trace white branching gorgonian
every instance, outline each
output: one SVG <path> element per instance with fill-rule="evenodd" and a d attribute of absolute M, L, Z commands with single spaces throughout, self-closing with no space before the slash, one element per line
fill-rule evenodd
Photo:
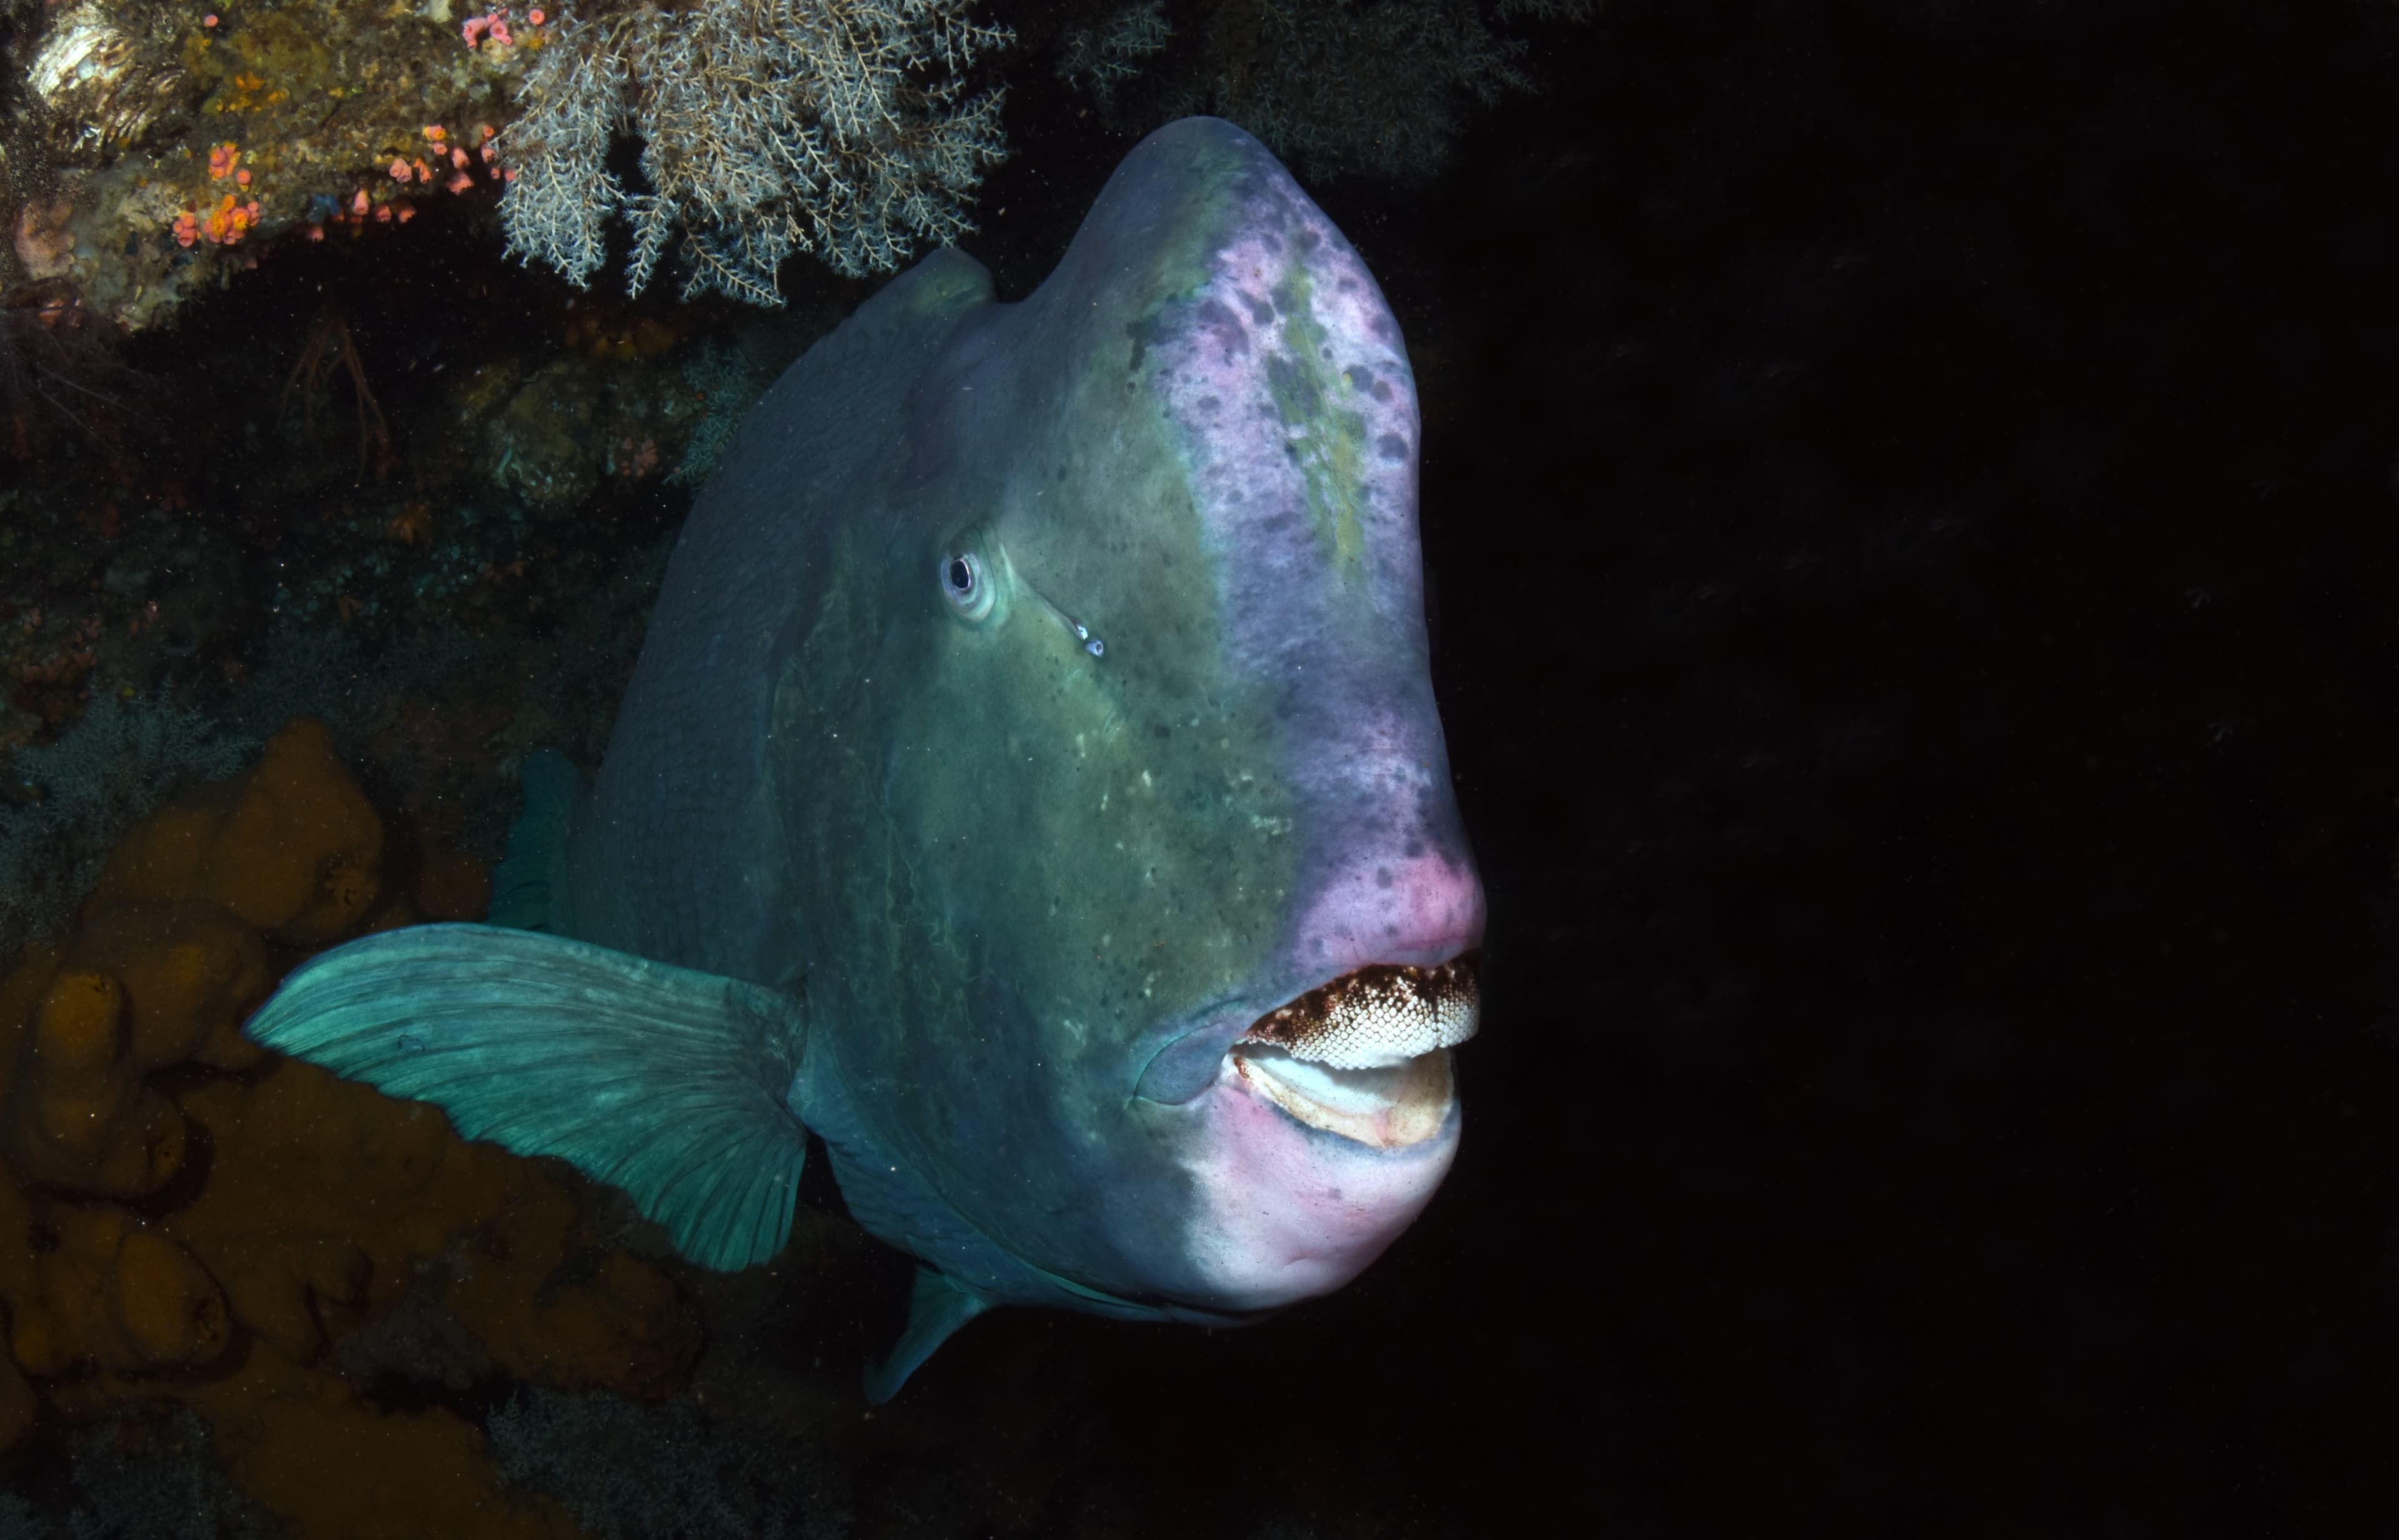
<path fill-rule="evenodd" d="M 499 205 L 511 255 L 549 264 L 581 288 L 605 259 L 605 226 L 621 213 L 633 234 L 626 280 L 636 294 L 650 281 L 677 231 L 683 235 L 686 296 L 711 289 L 759 304 L 780 304 L 776 271 L 793 251 L 810 252 L 847 277 L 897 269 L 925 242 L 945 242 L 973 228 L 963 209 L 987 168 L 1005 157 L 998 88 L 969 96 L 961 76 L 983 52 L 1009 45 L 1012 34 L 967 20 L 968 0 L 712 0 L 674 13 L 645 5 L 603 22 L 564 21 L 550 35 L 520 90 L 526 110 L 499 142 L 503 160 L 515 173 Z M 613 136 L 638 135 L 648 192 L 630 192 L 605 165 Z"/>
<path fill-rule="evenodd" d="M 1116 88 L 1130 82 L 1140 70 L 1139 61 L 1164 50 L 1172 36 L 1172 28 L 1164 14 L 1163 0 L 1141 0 L 1109 16 L 1102 26 L 1080 28 L 1067 35 L 1057 71 L 1059 77 L 1090 92 L 1103 105 L 1112 104 Z"/>

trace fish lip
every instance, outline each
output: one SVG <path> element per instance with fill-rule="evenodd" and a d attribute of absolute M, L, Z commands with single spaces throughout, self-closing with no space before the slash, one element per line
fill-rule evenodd
<path fill-rule="evenodd" d="M 1344 980 L 1363 975 L 1397 972 L 1431 973 L 1464 968 L 1479 981 L 1481 945 L 1479 936 L 1446 948 L 1437 962 L 1426 964 L 1376 961 L 1321 974 L 1262 1012 L 1250 1004 L 1254 994 L 1211 1001 L 1184 1018 L 1197 1022 L 1169 1036 L 1144 1066 L 1133 1093 L 1140 1099 L 1169 1105 L 1186 1104 L 1213 1087 L 1245 1038 L 1260 1048 L 1277 1045 L 1272 1034 L 1256 1035 L 1262 1024 L 1324 994 Z M 1443 1049 L 1472 1034 L 1471 1027 Z"/>

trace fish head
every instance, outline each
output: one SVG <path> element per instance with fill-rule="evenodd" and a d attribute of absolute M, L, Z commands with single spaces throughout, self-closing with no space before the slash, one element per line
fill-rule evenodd
<path fill-rule="evenodd" d="M 910 1155 L 975 1225 L 1035 1264 L 1106 1293 L 1219 1317 L 1266 1310 L 1337 1288 L 1371 1262 L 1423 1209 L 1457 1153 L 1460 1125 L 1450 1052 L 1474 1031 L 1484 900 L 1456 805 L 1430 675 L 1416 518 L 1418 404 L 1398 325 L 1358 253 L 1262 146 L 1229 124 L 1197 118 L 1159 130 L 1119 169 L 1056 272 L 1028 300 L 974 315 L 918 387 L 906 481 L 915 492 L 884 548 L 895 588 L 882 668 L 917 682 L 883 717 L 880 804 L 898 862 L 878 923 L 903 913 L 911 1045 L 878 1060 L 911 1118 Z"/>

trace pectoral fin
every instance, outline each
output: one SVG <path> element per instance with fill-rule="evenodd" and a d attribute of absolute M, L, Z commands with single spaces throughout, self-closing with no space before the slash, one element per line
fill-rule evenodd
<path fill-rule="evenodd" d="M 628 1192 L 693 1263 L 735 1271 L 771 1258 L 787 1240 L 807 1137 L 783 1100 L 806 1037 L 804 1006 L 792 995 L 537 932 L 473 925 L 436 925 L 383 932 L 323 952 L 297 968 L 244 1027 L 251 1039 L 397 1096 L 439 1103 L 464 1137 L 495 1141 L 520 1154 L 556 1155 Z"/>
<path fill-rule="evenodd" d="M 963 1325 L 993 1305 L 995 1300 L 931 1268 L 920 1266 L 915 1277 L 907 1323 L 889 1354 L 879 1362 L 869 1365 L 865 1376 L 865 1396 L 870 1404 L 880 1405 L 889 1400 L 921 1364 Z"/>

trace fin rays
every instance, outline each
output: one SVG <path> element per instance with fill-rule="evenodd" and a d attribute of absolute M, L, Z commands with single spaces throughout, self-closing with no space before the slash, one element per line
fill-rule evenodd
<path fill-rule="evenodd" d="M 701 1264 L 731 1271 L 770 1258 L 787 1239 L 806 1134 L 783 1103 L 806 1033 L 798 1001 L 758 987 L 534 932 L 483 925 L 421 925 L 362 939 L 304 963 L 245 1027 L 253 1040 L 395 1095 L 440 1104 L 464 1137 L 491 1140 L 521 1154 L 555 1155 L 630 1194 L 644 1212 L 670 1229 L 679 1252 Z"/>

